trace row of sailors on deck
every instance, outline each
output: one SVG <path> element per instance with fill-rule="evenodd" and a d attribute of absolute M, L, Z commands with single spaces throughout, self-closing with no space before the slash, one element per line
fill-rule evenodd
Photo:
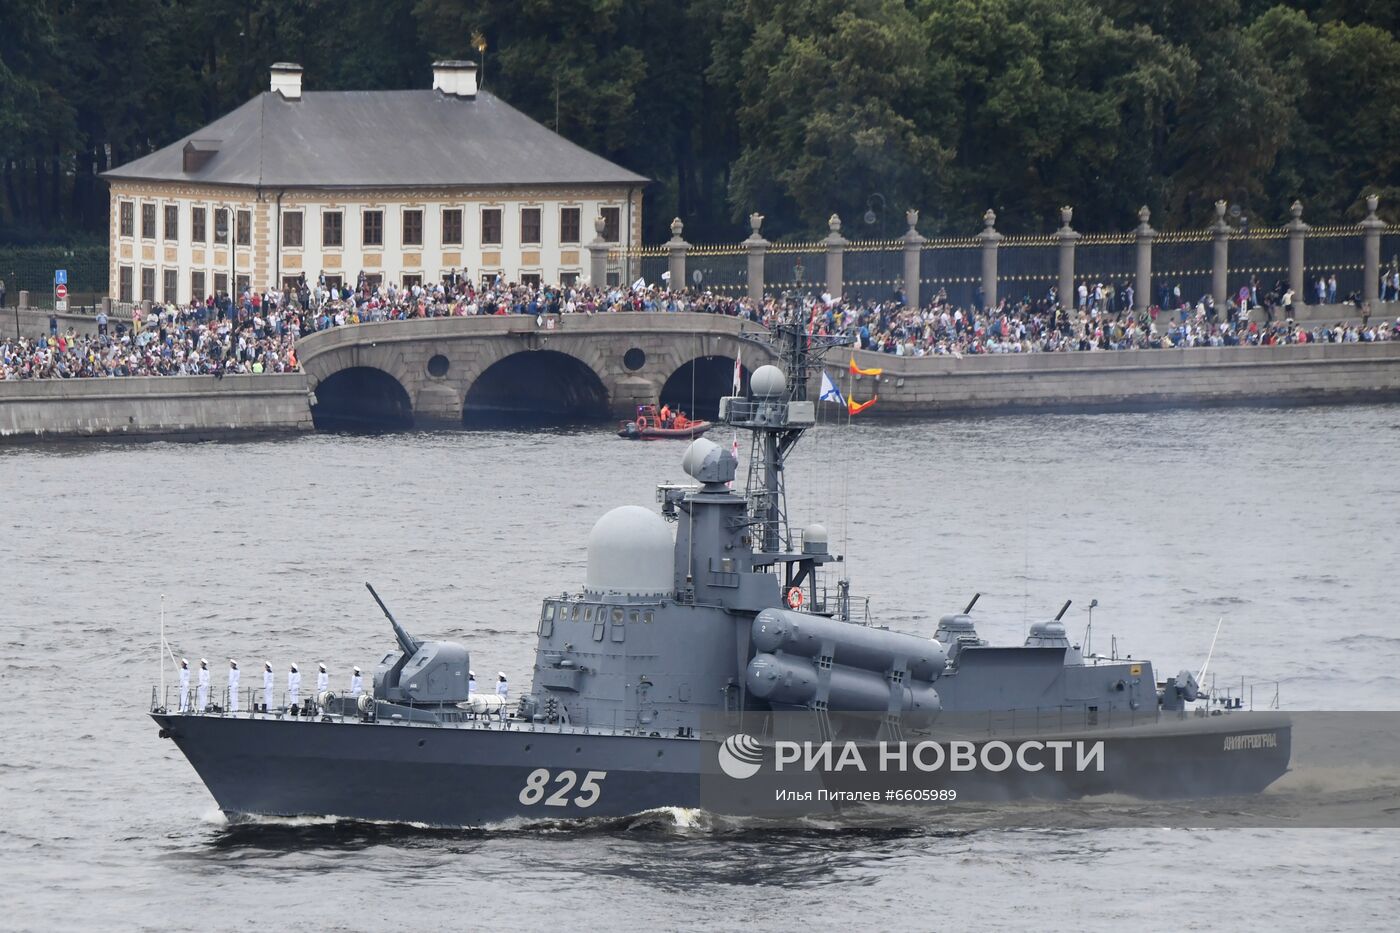
<path fill-rule="evenodd" d="M 209 705 L 210 673 L 207 659 L 200 659 L 197 679 L 196 710 L 206 710 Z M 228 677 L 228 713 L 239 712 L 239 688 L 241 676 L 238 661 L 230 659 Z M 188 659 L 181 658 L 179 670 L 179 713 L 190 712 L 190 671 Z M 291 663 L 286 680 L 288 706 L 297 706 L 300 701 L 301 675 L 297 663 Z M 265 708 L 275 706 L 274 694 L 275 680 L 271 661 L 264 661 L 263 694 Z M 348 696 L 357 698 L 364 693 L 361 668 L 354 666 L 350 678 Z M 316 693 L 318 697 L 329 689 L 329 676 L 325 662 L 317 664 Z M 504 672 L 499 672 L 495 693 L 505 701 L 508 697 L 508 682 Z M 476 693 L 476 682 L 474 672 L 469 671 L 468 693 Z"/>

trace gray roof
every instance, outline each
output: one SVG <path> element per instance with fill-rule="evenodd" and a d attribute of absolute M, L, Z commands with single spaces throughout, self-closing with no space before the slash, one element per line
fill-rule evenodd
<path fill-rule="evenodd" d="M 267 187 L 331 187 L 486 186 L 548 184 L 642 184 L 648 180 L 572 143 L 487 92 L 479 92 L 474 99 L 457 98 L 431 90 L 304 92 L 300 100 L 285 100 L 280 93 L 265 92 L 212 123 L 166 147 L 104 173 L 105 177 Z M 216 139 L 218 152 L 194 172 L 183 171 L 183 148 L 191 141 L 205 148 Z"/>

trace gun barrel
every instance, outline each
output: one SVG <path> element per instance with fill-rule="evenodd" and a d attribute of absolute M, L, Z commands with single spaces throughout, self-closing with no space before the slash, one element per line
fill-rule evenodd
<path fill-rule="evenodd" d="M 364 584 L 392 626 L 397 640 L 406 656 L 411 656 L 416 653 L 420 646 L 420 642 L 406 632 L 403 628 L 395 619 L 390 611 L 369 582 L 367 580 Z"/>

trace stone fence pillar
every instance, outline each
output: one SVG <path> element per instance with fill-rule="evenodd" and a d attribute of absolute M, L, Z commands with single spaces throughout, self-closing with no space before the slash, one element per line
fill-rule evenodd
<path fill-rule="evenodd" d="M 765 286 L 764 263 L 767 248 L 770 244 L 760 234 L 761 225 L 764 219 L 763 215 L 756 212 L 749 215 L 752 233 L 742 244 L 748 249 L 747 263 L 748 297 L 756 302 L 762 300 Z"/>
<path fill-rule="evenodd" d="M 1287 226 L 1288 236 L 1288 264 L 1289 288 L 1295 293 L 1295 300 L 1300 306 L 1305 300 L 1304 279 L 1305 240 L 1309 225 L 1301 220 L 1303 206 L 1300 201 L 1295 200 L 1290 208 L 1292 219 Z"/>
<path fill-rule="evenodd" d="M 672 220 L 670 227 L 673 237 L 665 244 L 668 250 L 669 291 L 683 291 L 688 285 L 686 277 L 686 266 L 687 252 L 691 245 L 682 238 L 683 222 L 677 217 Z"/>
<path fill-rule="evenodd" d="M 1158 233 L 1150 225 L 1150 210 L 1144 205 L 1138 212 L 1140 222 L 1135 231 L 1136 239 L 1136 267 L 1135 300 L 1136 310 L 1144 311 L 1152 304 L 1151 291 L 1152 265 L 1152 243 Z"/>
<path fill-rule="evenodd" d="M 1081 235 L 1071 227 L 1073 208 L 1065 205 L 1060 211 L 1062 225 L 1057 232 L 1058 242 L 1058 277 L 1057 292 L 1058 302 L 1061 307 L 1072 310 L 1076 307 L 1075 276 L 1075 256 L 1076 244 Z"/>
<path fill-rule="evenodd" d="M 826 291 L 836 300 L 840 301 L 844 288 L 843 263 L 845 246 L 849 242 L 840 234 L 842 223 L 838 215 L 834 213 L 829 217 L 829 235 L 822 241 L 826 247 Z"/>
<path fill-rule="evenodd" d="M 919 234 L 916 228 L 919 216 L 918 210 L 912 208 L 906 211 L 906 220 L 908 228 L 903 238 L 904 247 L 903 258 L 903 274 L 905 297 L 907 306 L 916 309 L 920 307 L 921 275 L 921 251 L 926 239 Z"/>
<path fill-rule="evenodd" d="M 984 310 L 995 307 L 998 299 L 998 247 L 1003 236 L 994 229 L 996 214 L 990 207 L 983 215 L 985 227 L 979 236 L 982 251 L 981 258 L 983 297 Z"/>
<path fill-rule="evenodd" d="M 606 222 L 601 215 L 594 218 L 595 237 L 587 246 L 590 256 L 590 284 L 596 287 L 600 287 L 606 284 L 607 256 L 611 245 L 602 237 Z"/>
<path fill-rule="evenodd" d="M 1366 200 L 1368 215 L 1361 223 L 1364 239 L 1364 263 L 1363 300 L 1373 304 L 1377 302 L 1379 297 L 1380 237 L 1386 224 L 1377 217 L 1379 197 L 1373 194 L 1368 196 Z"/>
<path fill-rule="evenodd" d="M 17 307 L 22 308 L 30 308 L 30 290 L 20 290 L 18 294 L 18 303 Z"/>
<path fill-rule="evenodd" d="M 1224 218 L 1228 204 L 1224 199 L 1215 201 L 1216 219 L 1210 229 L 1213 241 L 1212 289 L 1211 293 L 1217 309 L 1223 309 L 1226 305 L 1228 290 L 1228 240 L 1231 230 Z"/>

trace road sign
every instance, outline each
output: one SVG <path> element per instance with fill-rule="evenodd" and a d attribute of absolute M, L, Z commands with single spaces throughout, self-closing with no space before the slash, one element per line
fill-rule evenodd
<path fill-rule="evenodd" d="M 54 285 L 66 285 L 67 281 L 67 275 L 66 270 L 59 269 L 61 270 L 55 270 L 54 277 Z"/>
<path fill-rule="evenodd" d="M 61 282 L 55 285 L 55 295 L 58 300 L 63 300 L 67 298 L 68 292 L 67 285 Z"/>
<path fill-rule="evenodd" d="M 68 303 L 66 299 L 61 298 L 56 300 L 55 307 L 56 313 L 64 313 L 68 311 Z"/>

